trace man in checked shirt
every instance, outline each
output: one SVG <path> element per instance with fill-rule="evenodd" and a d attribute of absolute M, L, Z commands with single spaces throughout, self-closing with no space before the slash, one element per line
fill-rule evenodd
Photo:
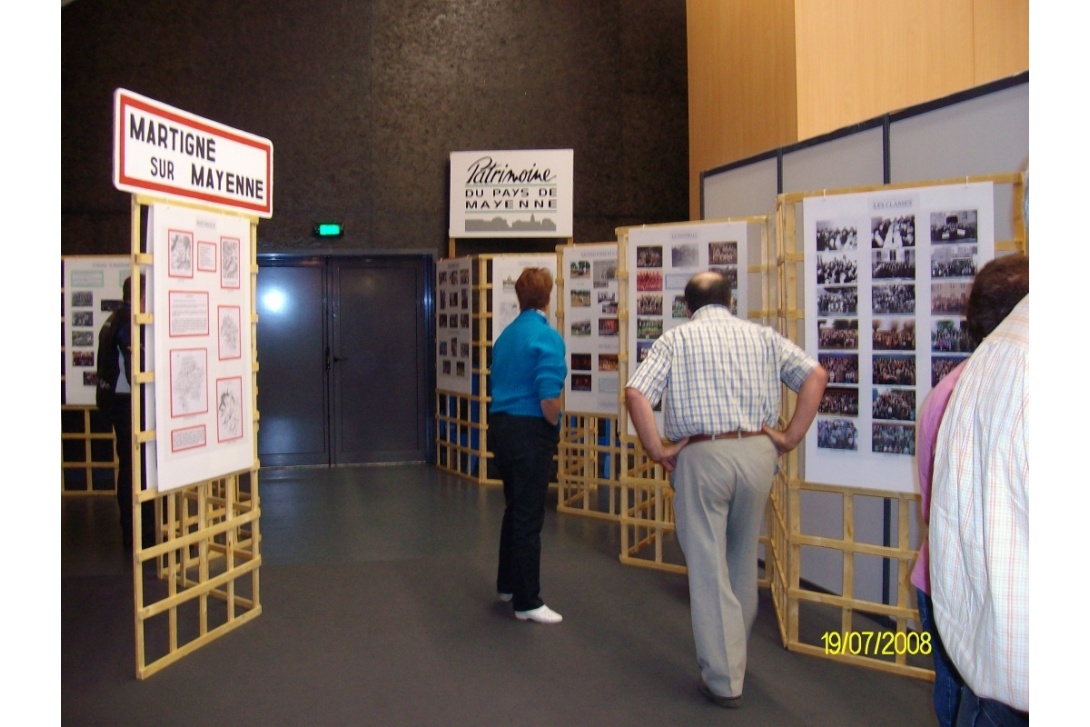
<path fill-rule="evenodd" d="M 698 688 L 705 697 L 726 709 L 740 707 L 746 666 L 747 640 L 757 614 L 757 543 L 778 455 L 793 449 L 801 442 L 815 416 L 828 379 L 825 369 L 794 344 L 771 329 L 730 315 L 730 283 L 719 273 L 707 272 L 695 275 L 684 289 L 689 322 L 665 332 L 654 344 L 626 387 L 626 401 L 632 422 L 649 457 L 673 474 L 675 523 L 687 564 L 693 629 L 701 675 Z M 781 382 L 798 393 L 796 409 L 785 430 L 775 429 L 780 414 Z M 664 406 L 666 444 L 659 436 L 652 409 L 669 389 Z"/>

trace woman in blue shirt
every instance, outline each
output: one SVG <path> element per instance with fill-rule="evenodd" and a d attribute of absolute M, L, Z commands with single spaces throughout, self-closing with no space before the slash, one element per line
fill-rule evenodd
<path fill-rule="evenodd" d="M 549 325 L 545 312 L 549 306 L 553 282 L 551 273 L 545 268 L 527 268 L 515 283 L 521 313 L 501 334 L 494 344 L 491 374 L 490 436 L 496 464 L 503 482 L 506 507 L 502 523 L 497 586 L 501 600 L 512 602 L 517 619 L 549 624 L 559 623 L 563 617 L 545 605 L 540 596 L 540 568 L 541 532 L 544 520 L 546 498 L 559 436 L 560 399 L 567 374 L 564 343 L 559 333 Z"/>

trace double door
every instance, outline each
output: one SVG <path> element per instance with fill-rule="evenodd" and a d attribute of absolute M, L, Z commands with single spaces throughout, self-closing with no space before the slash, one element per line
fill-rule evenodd
<path fill-rule="evenodd" d="M 430 288 L 433 275 L 431 258 L 421 256 L 361 257 L 259 257 L 257 291 L 258 409 L 260 413 L 257 451 L 264 466 L 319 465 L 430 461 L 433 447 L 430 384 L 432 378 Z"/>

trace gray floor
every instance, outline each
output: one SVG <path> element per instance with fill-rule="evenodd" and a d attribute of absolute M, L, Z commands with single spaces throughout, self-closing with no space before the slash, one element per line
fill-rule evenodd
<path fill-rule="evenodd" d="M 142 682 L 135 679 L 131 576 L 120 547 L 115 505 L 110 499 L 62 500 L 62 723 L 73 725 L 557 725 L 933 725 L 929 684 L 791 653 L 783 649 L 767 593 L 750 646 L 744 707 L 734 712 L 717 708 L 698 695 L 685 577 L 620 565 L 618 528 L 603 521 L 548 512 L 544 533 L 543 596 L 566 619 L 558 627 L 516 622 L 509 607 L 493 600 L 495 556 L 503 493 L 439 474 L 427 466 L 265 471 L 261 474 L 262 616 Z"/>

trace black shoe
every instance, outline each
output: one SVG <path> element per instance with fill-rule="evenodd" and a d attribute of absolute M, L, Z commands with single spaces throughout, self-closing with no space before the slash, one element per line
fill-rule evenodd
<path fill-rule="evenodd" d="M 742 695 L 740 694 L 734 697 L 727 697 L 716 694 L 708 687 L 702 677 L 698 684 L 698 691 L 706 698 L 710 701 L 723 708 L 730 709 L 736 709 L 741 707 L 742 703 Z"/>

